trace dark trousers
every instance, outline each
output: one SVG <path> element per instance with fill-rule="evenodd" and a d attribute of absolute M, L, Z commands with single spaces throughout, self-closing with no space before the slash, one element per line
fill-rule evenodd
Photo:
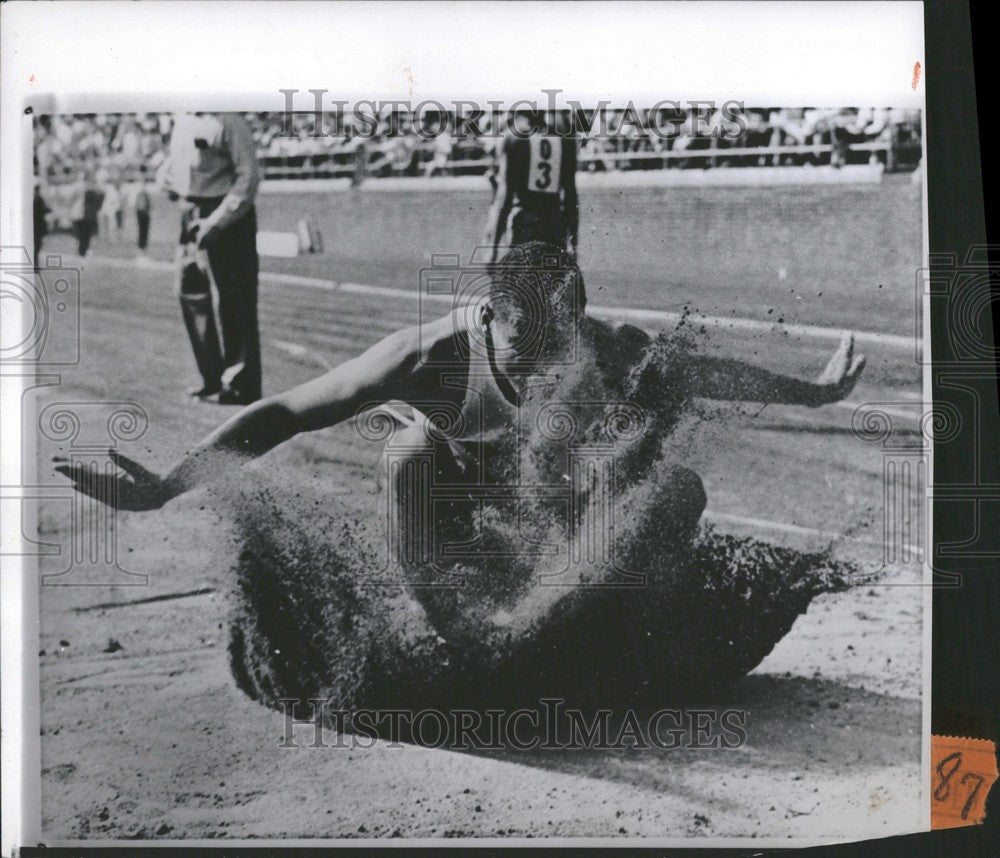
<path fill-rule="evenodd" d="M 138 247 L 141 251 L 146 249 L 148 242 L 150 223 L 150 213 L 147 211 L 137 211 L 136 214 L 138 230 Z"/>
<path fill-rule="evenodd" d="M 522 209 L 513 216 L 511 227 L 511 247 L 535 241 L 542 241 L 553 245 L 561 249 L 567 249 L 568 236 L 563 217 L 561 212 L 546 212 L 536 213 Z"/>
<path fill-rule="evenodd" d="M 88 219 L 74 221 L 74 231 L 78 245 L 78 255 L 85 256 L 88 251 L 92 237 L 96 232 L 96 222 Z"/>
<path fill-rule="evenodd" d="M 247 403 L 261 397 L 261 363 L 257 309 L 259 262 L 256 247 L 257 226 L 255 209 L 251 207 L 243 216 L 211 237 L 207 247 L 208 261 L 218 294 L 218 325 L 217 329 L 208 277 L 198 277 L 189 267 L 196 263 L 182 261 L 180 301 L 184 318 L 200 372 L 207 387 L 222 387 L 237 392 Z M 221 203 L 221 199 L 198 200 L 193 210 L 183 215 L 180 242 L 183 249 L 192 243 L 189 228 L 194 217 L 206 217 Z"/>

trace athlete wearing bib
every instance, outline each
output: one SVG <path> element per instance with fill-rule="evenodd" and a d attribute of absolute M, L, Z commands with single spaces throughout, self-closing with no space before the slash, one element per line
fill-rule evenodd
<path fill-rule="evenodd" d="M 495 197 L 488 216 L 486 242 L 491 249 L 491 261 L 495 262 L 500 256 L 499 250 L 509 222 L 511 227 L 510 246 L 514 247 L 533 241 L 542 241 L 575 254 L 578 230 L 578 203 L 575 179 L 577 156 L 577 138 L 555 128 L 539 116 L 514 126 L 505 138 L 501 150 Z"/>

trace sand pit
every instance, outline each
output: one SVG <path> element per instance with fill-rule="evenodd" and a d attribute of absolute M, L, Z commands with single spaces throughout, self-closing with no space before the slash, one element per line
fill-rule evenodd
<path fill-rule="evenodd" d="M 276 707 L 280 698 L 324 699 L 337 709 L 515 705 L 548 696 L 562 697 L 578 706 L 604 706 L 638 700 L 657 705 L 672 705 L 719 692 L 754 668 L 776 645 L 817 594 L 845 588 L 852 568 L 820 553 L 806 554 L 701 529 L 684 561 L 650 571 L 647 587 L 557 587 L 554 597 L 545 592 L 547 610 L 513 634 L 495 618 L 483 619 L 478 639 L 468 627 L 443 629 L 429 619 L 419 588 L 371 582 L 369 572 L 379 569 L 379 554 L 356 528 L 331 529 L 323 539 L 294 522 L 295 504 L 312 502 L 268 492 L 252 514 L 243 517 L 245 543 L 235 573 L 230 656 L 236 682 L 251 696 Z M 478 617 L 487 612 L 471 610 L 467 603 L 493 604 L 488 595 L 468 584 L 451 592 L 449 602 Z M 515 595 L 522 604 L 546 584 L 528 580 Z"/>
<path fill-rule="evenodd" d="M 576 493 L 567 513 L 564 496 L 506 500 L 449 499 L 434 507 L 434 544 L 475 545 L 475 550 L 456 560 L 433 550 L 424 560 L 404 559 L 386 539 L 386 523 L 391 491 L 360 496 L 352 506 L 330 503 L 320 483 L 288 489 L 262 471 L 230 499 L 242 548 L 232 574 L 233 610 L 230 662 L 240 688 L 273 707 L 286 698 L 327 700 L 335 710 L 514 706 L 556 696 L 583 708 L 632 702 L 667 706 L 720 693 L 760 663 L 818 594 L 846 588 L 856 567 L 825 552 L 802 553 L 751 539 L 723 535 L 698 522 L 706 499 L 699 478 L 678 461 L 697 419 L 678 379 L 678 362 L 690 344 L 675 335 L 658 339 L 632 373 L 613 387 L 574 367 L 559 374 L 557 388 L 522 403 L 523 431 L 487 446 L 489 486 L 557 486 L 568 470 L 567 455 L 613 437 L 613 498 L 591 485 Z M 575 534 L 596 505 L 614 517 L 613 549 L 573 555 Z M 446 486 L 454 481 L 435 462 L 448 451 L 428 441 L 429 470 Z M 563 547 L 556 552 L 532 551 L 538 545 Z"/>

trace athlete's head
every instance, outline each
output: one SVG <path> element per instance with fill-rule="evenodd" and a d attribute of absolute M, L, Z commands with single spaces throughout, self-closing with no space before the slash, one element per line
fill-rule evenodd
<path fill-rule="evenodd" d="M 489 301 L 486 316 L 497 355 L 502 357 L 502 363 L 507 370 L 524 370 L 548 362 L 559 362 L 575 341 L 579 320 L 585 310 L 586 296 L 582 276 L 572 255 L 553 245 L 536 241 L 513 247 L 503 258 L 492 272 Z"/>

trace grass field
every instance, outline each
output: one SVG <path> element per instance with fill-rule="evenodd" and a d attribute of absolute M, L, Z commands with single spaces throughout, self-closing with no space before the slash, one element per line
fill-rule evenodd
<path fill-rule="evenodd" d="M 174 501 L 159 515 L 121 515 L 117 539 L 122 567 L 149 575 L 148 587 L 43 588 L 42 601 L 43 814 L 49 837 L 472 836 L 826 836 L 847 830 L 860 837 L 911 829 L 916 825 L 920 743 L 921 591 L 916 587 L 863 588 L 821 598 L 733 697 L 752 713 L 749 745 L 729 756 L 580 754 L 572 759 L 454 754 L 417 748 L 332 752 L 279 752 L 283 721 L 236 692 L 225 666 L 225 613 L 215 595 L 234 550 L 224 515 L 199 493 Z M 789 324 L 908 337 L 914 329 L 915 272 L 921 265 L 921 188 L 906 177 L 888 177 L 881 186 L 595 191 L 582 195 L 581 260 L 591 305 L 694 312 L 760 324 L 709 329 L 701 346 L 795 375 L 817 375 L 836 346 L 836 337 L 788 334 Z M 409 297 L 336 287 L 347 282 L 417 292 L 421 270 L 435 253 L 468 255 L 479 240 L 489 199 L 487 192 L 371 194 L 265 194 L 257 201 L 261 229 L 292 231 L 300 217 L 311 215 L 323 234 L 325 253 L 289 259 L 264 258 L 260 306 L 266 394 L 304 381 L 418 317 L 419 302 Z M 851 413 L 859 402 L 888 402 L 905 414 L 902 433 L 916 433 L 921 374 L 911 349 L 873 336 L 861 348 L 870 361 L 851 403 L 812 410 L 760 406 L 708 408 L 687 450 L 687 464 L 704 476 L 711 518 L 720 528 L 813 548 L 842 533 L 837 550 L 878 568 L 882 502 L 882 449 L 851 434 Z M 45 248 L 82 267 L 82 361 L 40 396 L 39 409 L 51 402 L 134 401 L 148 411 L 149 429 L 126 449 L 152 468 L 164 468 L 232 411 L 187 401 L 183 390 L 196 379 L 168 269 L 131 264 L 134 248 L 99 238 L 87 260 L 75 260 L 68 236 L 52 236 Z M 378 451 L 346 426 L 294 440 L 245 471 L 247 480 L 315 480 L 343 499 L 368 490 Z M 151 256 L 162 263 L 172 257 L 177 218 L 164 203 L 155 209 Z M 65 546 L 69 537 L 70 503 L 51 500 L 40 511 L 42 538 Z M 108 410 L 80 408 L 83 436 L 102 431 Z M 43 572 L 64 569 L 66 554 L 43 562 Z M 918 581 L 916 570 L 901 570 L 894 583 Z M 59 445 L 40 444 L 43 464 Z M 154 596 L 164 601 L 112 607 Z M 102 652 L 111 636 L 123 649 Z M 56 482 L 43 466 L 41 482 Z"/>

